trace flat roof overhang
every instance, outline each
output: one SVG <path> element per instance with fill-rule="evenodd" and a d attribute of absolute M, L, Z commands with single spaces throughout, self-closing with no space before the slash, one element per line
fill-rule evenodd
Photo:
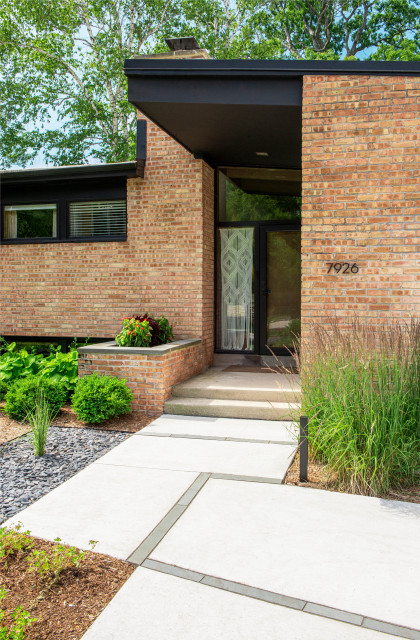
<path fill-rule="evenodd" d="M 102 180 L 112 178 L 117 178 L 136 177 L 136 161 L 103 164 L 71 165 L 67 166 L 2 170 L 0 172 L 0 185 L 10 185 L 24 183 L 47 183 L 58 182 L 63 183 L 75 180 Z"/>
<path fill-rule="evenodd" d="M 132 104 L 196 156 L 203 157 L 214 165 L 261 167 L 275 167 L 287 169 L 301 168 L 302 78 L 307 74 L 420 75 L 420 62 L 291 61 L 268 60 L 144 59 L 140 57 L 125 61 L 124 71 L 128 79 L 128 99 Z"/>

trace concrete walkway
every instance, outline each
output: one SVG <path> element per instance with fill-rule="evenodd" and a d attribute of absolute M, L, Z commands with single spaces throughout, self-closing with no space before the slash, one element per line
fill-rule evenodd
<path fill-rule="evenodd" d="M 46 496 L 14 517 L 9 523 L 20 521 L 36 535 L 52 540 L 59 535 L 65 542 L 87 549 L 90 539 L 100 540 L 95 550 L 134 562 L 138 568 L 84 636 L 84 640 L 279 640 L 377 640 L 401 637 L 420 640 L 420 558 L 417 545 L 420 538 L 420 505 L 286 486 L 281 484 L 297 445 L 291 423 L 220 418 L 198 418 L 164 415 Z"/>

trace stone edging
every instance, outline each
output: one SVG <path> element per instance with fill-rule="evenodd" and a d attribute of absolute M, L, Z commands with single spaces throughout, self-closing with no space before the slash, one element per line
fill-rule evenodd
<path fill-rule="evenodd" d="M 142 356 L 146 355 L 151 356 L 162 356 L 194 345 L 201 344 L 201 339 L 181 339 L 165 344 L 153 347 L 122 347 L 118 346 L 115 340 L 94 345 L 81 347 L 77 349 L 79 354 L 117 354 L 123 356 L 127 354 L 133 355 L 133 354 Z"/>

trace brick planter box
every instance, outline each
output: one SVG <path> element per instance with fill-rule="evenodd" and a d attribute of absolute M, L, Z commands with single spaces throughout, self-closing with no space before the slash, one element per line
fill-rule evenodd
<path fill-rule="evenodd" d="M 147 348 L 135 347 L 119 347 L 114 341 L 78 348 L 79 377 L 91 374 L 95 372 L 101 375 L 112 375 L 126 380 L 134 395 L 132 409 L 136 411 L 161 414 L 165 400 L 170 397 L 173 385 L 197 374 L 206 369 L 204 349 L 201 340 L 195 339 L 184 339 L 156 347 Z"/>

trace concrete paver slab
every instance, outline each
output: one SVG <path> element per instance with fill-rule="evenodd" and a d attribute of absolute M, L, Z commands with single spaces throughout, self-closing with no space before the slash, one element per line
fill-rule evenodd
<path fill-rule="evenodd" d="M 184 514 L 151 555 L 152 559 L 206 574 L 265 589 L 327 606 L 420 630 L 420 609 L 417 602 L 420 589 L 420 556 L 417 552 L 420 535 L 420 505 L 389 501 L 373 498 L 279 485 L 210 479 Z"/>
<path fill-rule="evenodd" d="M 164 414 L 137 433 L 141 434 L 148 433 L 168 433 L 178 435 L 213 436 L 226 438 L 230 437 L 296 443 L 297 427 L 291 422 L 225 418 L 184 416 Z"/>
<path fill-rule="evenodd" d="M 81 640 L 198 640 L 278 640 L 282 638 L 289 640 L 385 640 L 396 637 L 296 611 L 165 574 L 142 568 L 138 568 L 86 633 Z"/>
<path fill-rule="evenodd" d="M 84 549 L 88 548 L 90 539 L 99 541 L 94 551 L 125 559 L 154 528 L 194 481 L 198 475 L 193 473 L 151 469 L 129 468 L 94 463 L 6 522 L 6 526 L 19 521 L 36 536 L 52 540 L 59 536 L 64 542 Z"/>
<path fill-rule="evenodd" d="M 106 464 L 202 472 L 216 472 L 241 475 L 248 475 L 280 479 L 284 477 L 291 462 L 296 446 L 240 442 L 162 437 L 140 437 L 135 435 L 125 441 L 97 461 Z"/>

